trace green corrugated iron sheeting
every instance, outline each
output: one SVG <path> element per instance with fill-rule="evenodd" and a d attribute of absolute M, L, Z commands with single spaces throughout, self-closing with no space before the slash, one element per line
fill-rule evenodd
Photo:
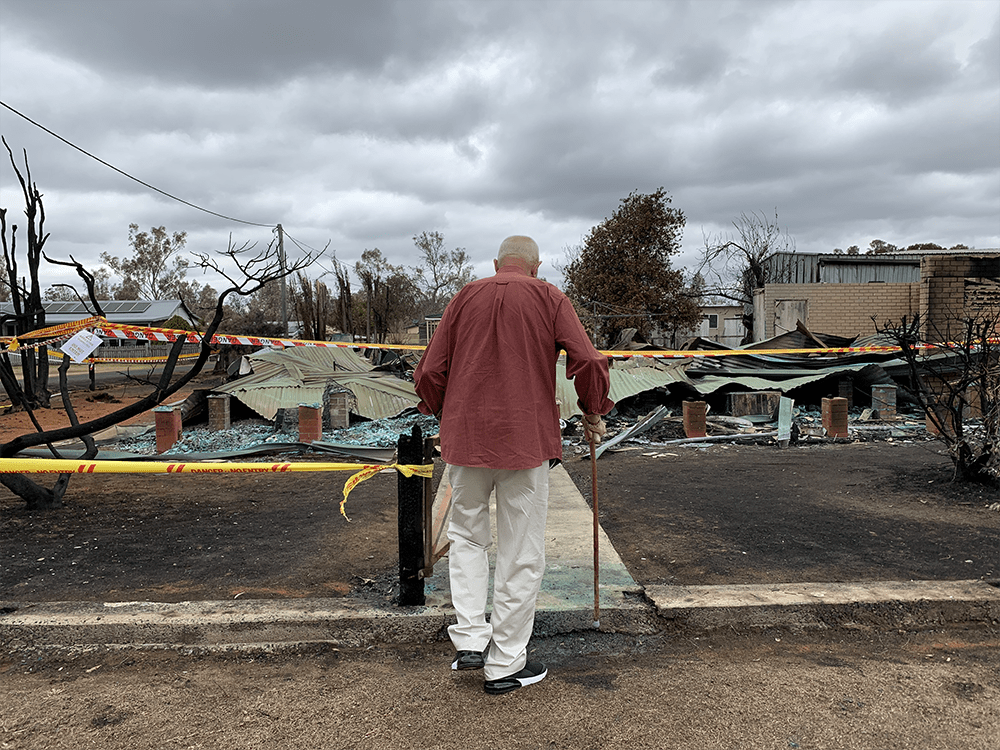
<path fill-rule="evenodd" d="M 259 351 L 248 357 L 253 369 L 252 373 L 216 390 L 231 394 L 266 419 L 273 419 L 280 408 L 296 408 L 300 403 L 321 403 L 327 382 L 333 381 L 351 390 L 357 400 L 356 413 L 368 419 L 381 419 L 395 416 L 418 403 L 413 384 L 383 372 L 375 372 L 367 359 L 350 349 L 336 348 L 299 347 L 282 351 Z"/>
<path fill-rule="evenodd" d="M 615 363 L 610 372 L 610 389 L 609 398 L 616 402 L 649 390 L 666 386 L 675 382 L 682 382 L 694 386 L 684 373 L 685 364 L 680 363 L 660 366 L 645 365 L 621 367 L 619 363 Z M 560 415 L 563 420 L 582 413 L 577 405 L 577 396 L 572 382 L 566 378 L 565 362 L 561 359 L 557 365 L 557 398 L 560 402 Z"/>

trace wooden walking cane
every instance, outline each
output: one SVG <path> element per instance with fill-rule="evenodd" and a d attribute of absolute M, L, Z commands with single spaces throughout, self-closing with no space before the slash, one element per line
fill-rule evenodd
<path fill-rule="evenodd" d="M 599 630 L 600 626 L 599 597 L 599 536 L 598 503 L 597 473 L 595 439 L 589 438 L 590 448 L 591 467 L 593 519 L 594 579 L 594 612 L 593 627 Z"/>

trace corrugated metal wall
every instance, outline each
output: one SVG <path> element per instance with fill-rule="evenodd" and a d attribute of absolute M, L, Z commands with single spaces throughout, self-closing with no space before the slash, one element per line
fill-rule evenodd
<path fill-rule="evenodd" d="M 777 253 L 766 262 L 770 283 L 804 284 L 809 283 L 916 283 L 920 281 L 920 258 L 915 256 L 883 255 L 879 256 L 824 254 Z"/>

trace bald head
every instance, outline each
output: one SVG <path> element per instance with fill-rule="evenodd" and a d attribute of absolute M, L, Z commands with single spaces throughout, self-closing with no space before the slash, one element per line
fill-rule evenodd
<path fill-rule="evenodd" d="M 501 243 L 495 263 L 497 269 L 506 265 L 517 265 L 534 276 L 540 264 L 538 247 L 534 240 L 526 236 L 515 235 L 507 238 Z"/>

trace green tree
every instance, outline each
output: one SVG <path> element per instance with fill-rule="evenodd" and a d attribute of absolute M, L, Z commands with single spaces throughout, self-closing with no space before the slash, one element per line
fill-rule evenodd
<path fill-rule="evenodd" d="M 681 271 L 671 268 L 670 257 L 679 252 L 685 217 L 681 211 L 670 206 L 671 200 L 662 187 L 650 194 L 630 193 L 611 216 L 590 230 L 579 250 L 570 252 L 570 260 L 563 270 L 567 295 L 576 306 L 593 314 L 596 332 L 600 340 L 613 340 L 624 328 L 637 328 L 640 335 L 647 336 L 656 327 L 668 335 L 693 328 L 701 318 L 696 299 L 690 297 Z"/>
<path fill-rule="evenodd" d="M 286 335 L 280 312 L 280 284 L 275 283 L 267 285 L 247 296 L 229 298 L 224 315 L 226 333 L 268 337 L 285 337 Z"/>
<path fill-rule="evenodd" d="M 355 272 L 361 283 L 363 295 L 366 302 L 365 328 L 368 341 L 386 342 L 390 337 L 398 338 L 402 331 L 415 314 L 417 305 L 417 290 L 411 277 L 401 268 L 388 263 L 379 249 L 365 250 L 355 266 Z"/>
<path fill-rule="evenodd" d="M 472 271 L 471 260 L 463 247 L 449 251 L 445 249 L 443 235 L 436 231 L 422 233 L 413 237 L 415 245 L 421 253 L 422 264 L 414 268 L 413 280 L 419 292 L 419 303 L 423 314 L 440 313 L 451 297 L 472 279 Z"/>
<path fill-rule="evenodd" d="M 888 243 L 880 239 L 873 239 L 869 245 L 869 249 L 864 253 L 867 255 L 874 255 L 894 253 L 898 251 L 898 247 L 890 243 Z"/>
<path fill-rule="evenodd" d="M 83 300 L 86 304 L 86 295 L 81 294 L 72 284 L 53 284 L 47 288 L 44 294 L 44 299 L 51 301 L 78 301 Z M 99 300 L 107 300 L 111 298 L 110 272 L 105 268 L 101 267 L 92 274 L 95 298 Z"/>
<path fill-rule="evenodd" d="M 214 287 L 207 283 L 202 284 L 183 278 L 176 286 L 176 298 L 181 299 L 187 307 L 197 318 L 200 325 L 204 325 L 214 314 L 218 297 L 218 293 Z M 281 287 L 277 283 L 269 286 Z"/>
<path fill-rule="evenodd" d="M 187 273 L 188 261 L 178 255 L 186 245 L 186 232 L 174 232 L 171 236 L 163 226 L 153 228 L 148 232 L 140 232 L 137 224 L 129 224 L 129 243 L 133 252 L 128 256 L 120 258 L 102 252 L 101 259 L 116 274 L 121 278 L 121 283 L 113 288 L 115 299 L 141 299 L 152 300 L 178 298 L 180 285 Z"/>

